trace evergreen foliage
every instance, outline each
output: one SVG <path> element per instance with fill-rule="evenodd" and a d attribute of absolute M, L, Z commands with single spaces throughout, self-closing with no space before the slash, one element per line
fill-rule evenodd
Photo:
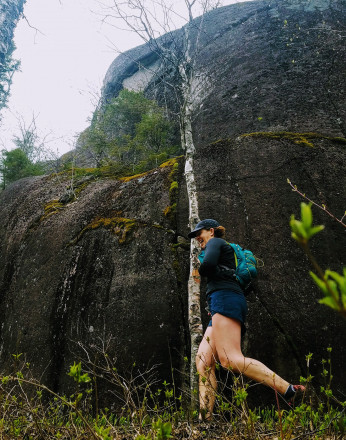
<path fill-rule="evenodd" d="M 90 154 L 94 159 L 97 167 L 112 163 L 121 164 L 139 171 L 147 169 L 152 165 L 156 166 L 169 157 L 177 154 L 179 148 L 172 146 L 174 135 L 174 126 L 160 106 L 153 100 L 147 99 L 142 92 L 136 92 L 124 89 L 119 95 L 94 113 L 90 127 L 80 135 L 79 142 L 83 151 Z"/>
<path fill-rule="evenodd" d="M 95 111 L 90 127 L 80 135 L 78 152 L 92 157 L 100 174 L 104 176 L 104 169 L 111 176 L 127 176 L 148 171 L 160 165 L 177 154 L 180 148 L 173 145 L 174 133 L 174 125 L 155 101 L 147 99 L 142 92 L 135 92 L 124 89 L 119 95 L 101 109 Z M 23 177 L 40 175 L 52 167 L 46 162 L 42 162 L 42 156 L 45 152 L 44 141 L 40 140 L 37 131 L 35 117 L 27 127 L 24 121 L 20 121 L 20 134 L 14 136 L 13 141 L 18 148 L 11 151 L 3 150 L 0 160 L 0 172 L 2 176 L 2 188 Z M 65 161 L 64 169 L 74 168 L 73 162 Z"/>
<path fill-rule="evenodd" d="M 20 134 L 14 135 L 13 142 L 17 148 L 9 151 L 5 150 L 2 150 L 2 156 L 0 159 L 0 172 L 2 175 L 2 188 L 9 184 L 24 177 L 33 176 L 44 174 L 45 170 L 44 164 L 41 160 L 42 153 L 44 152 L 44 141 L 41 141 L 37 133 L 36 122 L 34 116 L 31 122 L 27 127 L 24 121 L 19 121 L 19 128 Z"/>
<path fill-rule="evenodd" d="M 0 59 L 0 110 L 6 106 L 9 95 L 13 74 L 19 69 L 20 63 L 19 61 L 12 58 L 12 54 L 15 49 L 15 46 L 12 42 L 8 51 L 3 60 Z"/>
<path fill-rule="evenodd" d="M 24 177 L 40 175 L 44 173 L 43 168 L 41 164 L 32 162 L 28 157 L 28 155 L 20 148 L 18 148 L 10 151 L 2 150 L 2 157 L 0 165 L 0 171 L 2 174 L 2 186 L 4 187 L 11 183 Z"/>

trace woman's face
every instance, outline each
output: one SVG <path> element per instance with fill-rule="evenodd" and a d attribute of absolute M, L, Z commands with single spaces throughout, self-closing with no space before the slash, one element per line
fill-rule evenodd
<path fill-rule="evenodd" d="M 203 229 L 197 232 L 196 238 L 200 245 L 203 250 L 210 239 L 214 237 L 214 228 L 209 229 L 211 230 Z"/>

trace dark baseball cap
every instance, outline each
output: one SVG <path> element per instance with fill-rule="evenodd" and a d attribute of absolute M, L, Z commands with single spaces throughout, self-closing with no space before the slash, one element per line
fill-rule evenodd
<path fill-rule="evenodd" d="M 194 230 L 189 233 L 188 236 L 190 239 L 196 237 L 197 232 L 203 229 L 205 229 L 216 228 L 220 226 L 218 222 L 216 220 L 210 219 L 206 219 L 204 220 L 203 220 L 198 223 L 197 224 Z"/>

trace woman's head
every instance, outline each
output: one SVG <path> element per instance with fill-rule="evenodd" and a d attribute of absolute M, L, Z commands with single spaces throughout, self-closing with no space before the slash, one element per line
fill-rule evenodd
<path fill-rule="evenodd" d="M 188 235 L 189 238 L 196 238 L 200 244 L 203 249 L 207 243 L 210 239 L 215 237 L 220 238 L 224 238 L 225 234 L 225 228 L 219 224 L 216 220 L 210 219 L 206 219 L 199 222 L 196 226 L 193 231 L 191 231 Z"/>

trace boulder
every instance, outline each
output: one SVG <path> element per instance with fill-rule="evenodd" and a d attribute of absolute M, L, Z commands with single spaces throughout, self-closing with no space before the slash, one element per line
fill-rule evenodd
<path fill-rule="evenodd" d="M 186 321 L 187 311 L 187 287 L 184 282 L 188 265 L 188 252 L 181 252 L 177 239 L 177 225 L 174 219 L 165 215 L 165 211 L 171 204 L 169 193 L 172 176 L 172 166 L 164 166 L 140 176 L 122 179 L 89 179 L 79 188 L 73 201 L 68 200 L 66 204 L 59 202 L 59 196 L 71 187 L 71 178 L 58 176 L 29 178 L 14 183 L 1 194 L 1 227 L 0 310 L 1 334 L 0 353 L 2 367 L 10 368 L 12 354 L 24 353 L 35 375 L 56 390 L 66 389 L 72 380 L 66 376 L 70 365 L 81 356 L 81 345 L 91 351 L 105 345 L 120 371 L 125 372 L 135 363 L 138 369 L 143 372 L 153 365 L 160 365 L 160 377 L 171 377 L 171 368 L 182 370 L 188 342 Z M 185 231 L 187 220 L 185 216 L 184 225 L 178 228 Z"/>
<path fill-rule="evenodd" d="M 319 204 L 324 204 L 339 218 L 343 216 L 345 195 L 345 61 L 342 31 L 345 25 L 345 12 L 340 1 L 270 1 L 265 0 L 233 5 L 210 12 L 205 18 L 206 30 L 202 36 L 202 49 L 197 57 L 193 125 L 196 154 L 194 165 L 201 218 L 215 218 L 226 227 L 228 239 L 252 250 L 261 262 L 256 290 L 248 297 L 249 309 L 248 330 L 243 341 L 244 353 L 265 363 L 292 383 L 307 374 L 306 354 L 313 353 L 310 369 L 317 387 L 321 382 L 322 359 L 327 357 L 327 347 L 332 346 L 333 389 L 340 397 L 345 386 L 345 321 L 332 310 L 318 303 L 321 294 L 309 276 L 310 263 L 290 235 L 289 221 L 291 213 L 299 216 L 301 198 L 287 183 L 288 178 L 305 194 Z M 185 358 L 189 352 L 189 336 L 187 318 L 187 283 L 189 271 L 188 232 L 188 203 L 183 172 L 183 161 L 180 157 L 177 170 L 174 161 L 142 175 L 122 179 L 92 175 L 72 179 L 69 174 L 29 178 L 14 183 L 0 194 L 0 357 L 3 368 L 11 369 L 11 353 L 25 353 L 35 375 L 56 390 L 65 390 L 72 381 L 65 375 L 73 361 L 105 344 L 121 371 L 127 373 L 135 363 L 141 371 L 156 365 L 159 380 L 170 379 L 173 366 L 179 387 L 184 384 Z M 104 102 L 114 97 L 125 84 L 147 81 L 145 93 L 174 108 L 177 103 L 159 78 L 163 75 L 174 78 L 174 72 L 166 71 L 146 44 L 118 57 L 108 71 L 103 88 Z M 315 223 L 327 226 L 311 243 L 312 252 L 322 267 L 341 272 L 344 262 L 344 227 L 314 206 Z M 137 74 L 139 60 L 155 67 L 155 76 L 146 78 Z M 253 394 L 259 402 L 273 401 L 272 391 L 267 396 L 262 388 Z M 178 44 L 182 31 L 162 37 L 166 44 Z M 202 289 L 203 326 L 209 320 L 203 306 L 206 297 Z M 169 190 L 173 181 L 178 183 L 179 190 L 173 197 Z"/>

